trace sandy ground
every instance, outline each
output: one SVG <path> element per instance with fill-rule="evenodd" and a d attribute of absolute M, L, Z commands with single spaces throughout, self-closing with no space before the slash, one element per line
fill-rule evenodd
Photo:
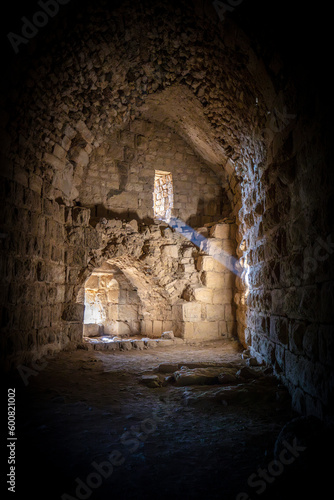
<path fill-rule="evenodd" d="M 143 384 L 141 377 L 145 374 L 156 374 L 160 363 L 199 363 L 239 368 L 245 365 L 237 342 L 224 341 L 198 346 L 182 345 L 138 351 L 115 352 L 79 350 L 61 353 L 25 375 L 26 386 L 21 375 L 11 382 L 16 387 L 17 429 L 16 455 L 17 461 L 15 498 L 82 500 L 183 499 L 231 499 L 244 500 L 268 498 L 274 499 L 295 498 L 293 488 L 300 492 L 300 482 L 308 467 L 298 456 L 292 465 L 285 465 L 272 482 L 262 479 L 265 490 L 259 494 L 260 484 L 251 486 L 247 482 L 252 474 L 257 474 L 259 467 L 267 468 L 274 458 L 274 444 L 283 426 L 297 415 L 290 409 L 290 399 L 286 391 L 270 376 L 247 380 L 230 386 L 212 385 L 177 386 L 173 382 L 154 389 Z M 288 486 L 293 478 L 294 486 Z"/>

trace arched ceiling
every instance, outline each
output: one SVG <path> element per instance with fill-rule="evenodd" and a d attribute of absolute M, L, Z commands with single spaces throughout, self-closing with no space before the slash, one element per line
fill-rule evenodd
<path fill-rule="evenodd" d="M 19 81 L 18 90 L 11 93 L 15 108 L 8 102 L 8 108 L 14 109 L 8 127 L 11 144 L 11 161 L 27 170 L 34 170 L 50 183 L 59 170 L 68 170 L 73 143 L 59 161 L 46 161 L 53 153 L 56 146 L 63 147 L 64 132 L 78 123 L 84 123 L 92 137 L 91 148 L 99 146 L 112 131 L 126 127 L 129 122 L 141 117 L 166 124 L 178 132 L 216 173 L 230 174 L 237 165 L 240 175 L 246 165 L 261 161 L 264 151 L 262 134 L 269 110 L 277 96 L 261 62 L 252 51 L 245 35 L 231 22 L 221 22 L 211 3 L 192 2 L 188 0 L 168 3 L 145 0 L 138 2 L 120 2 L 115 9 L 110 2 L 100 0 L 91 4 L 71 20 L 71 26 L 61 26 L 50 34 L 44 48 L 40 46 L 39 55 L 34 57 Z"/>
<path fill-rule="evenodd" d="M 222 172 L 220 166 L 224 164 L 229 160 L 224 149 L 215 138 L 214 133 L 209 121 L 204 113 L 204 109 L 201 104 L 186 86 L 176 84 L 154 94 L 148 96 L 145 102 L 139 109 L 143 118 L 163 123 L 173 129 L 191 145 L 193 149 L 203 160 L 207 162 L 216 173 L 221 174 Z"/>

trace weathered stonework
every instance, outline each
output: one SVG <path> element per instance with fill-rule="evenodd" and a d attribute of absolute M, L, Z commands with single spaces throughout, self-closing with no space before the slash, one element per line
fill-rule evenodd
<path fill-rule="evenodd" d="M 319 108 L 324 99 L 321 90 L 310 91 L 309 74 L 300 76 L 301 86 L 258 46 L 256 54 L 244 33 L 230 21 L 221 24 L 213 7 L 181 0 L 178 6 L 152 1 L 124 3 L 113 10 L 100 1 L 95 2 L 71 18 L 71 29 L 61 21 L 56 31 L 45 32 L 44 48 L 18 57 L 5 99 L 1 101 L 1 285 L 1 352 L 6 353 L 5 363 L 12 366 L 82 342 L 84 307 L 84 283 L 104 263 L 115 266 L 136 289 L 141 309 L 137 308 L 139 332 L 153 338 L 170 329 L 186 339 L 200 339 L 234 335 L 258 357 L 273 366 L 276 373 L 289 388 L 296 410 L 322 416 L 333 410 L 333 231 L 333 180 L 330 127 L 331 117 Z M 182 234 L 165 224 L 153 223 L 153 175 L 157 169 L 173 173 L 174 215 L 210 239 L 197 245 L 188 241 L 185 226 Z M 232 256 L 225 270 L 216 257 L 222 251 Z M 132 307 L 124 315 L 134 317 Z"/>
<path fill-rule="evenodd" d="M 207 255 L 196 245 L 190 242 L 183 234 L 181 228 L 172 230 L 166 224 L 162 225 L 154 224 L 147 227 L 143 222 L 140 226 L 134 221 L 127 223 L 126 221 L 101 219 L 93 231 L 99 244 L 96 248 L 86 247 L 86 267 L 77 266 L 75 261 L 69 265 L 68 275 L 78 278 L 68 283 L 68 292 L 72 294 L 73 302 L 84 301 L 83 287 L 94 273 L 105 263 L 116 268 L 135 289 L 139 305 L 136 327 L 130 327 L 128 333 L 139 333 L 149 337 L 160 337 L 164 331 L 173 330 L 176 336 L 189 339 L 205 340 L 211 338 L 231 337 L 234 333 L 235 325 L 233 302 L 234 284 L 234 272 L 226 267 L 213 256 Z M 81 238 L 76 242 L 73 238 L 73 225 L 68 230 L 69 255 L 76 256 L 76 245 L 82 246 Z M 216 272 L 211 272 L 208 282 L 208 272 L 204 270 L 206 259 L 211 259 L 217 266 Z M 220 223 L 213 226 L 212 231 L 219 227 L 228 226 L 223 235 L 233 234 L 233 225 Z M 128 322 L 135 321 L 131 316 L 129 311 L 125 311 L 128 316 Z M 220 242 L 229 242 L 233 246 L 233 240 L 221 239 Z M 90 213 L 88 208 L 80 208 L 82 212 Z M 129 301 L 125 301 L 124 306 L 130 306 Z M 83 229 L 85 222 L 83 215 Z M 210 237 L 207 242 L 213 241 Z"/>

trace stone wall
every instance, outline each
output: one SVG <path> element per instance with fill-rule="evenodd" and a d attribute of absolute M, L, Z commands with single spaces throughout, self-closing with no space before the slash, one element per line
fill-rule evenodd
<path fill-rule="evenodd" d="M 334 365 L 333 323 L 334 315 L 333 259 L 334 247 L 333 221 L 330 208 L 333 202 L 333 173 L 328 170 L 329 154 L 329 140 L 327 124 L 319 114 L 317 122 L 300 121 L 270 135 L 272 139 L 266 162 L 249 169 L 243 188 L 243 207 L 240 212 L 241 226 L 240 225 L 243 271 L 247 276 L 248 285 L 237 297 L 245 327 L 245 336 L 240 338 L 244 344 L 250 346 L 253 353 L 274 367 L 275 372 L 289 388 L 292 395 L 294 408 L 298 411 L 309 413 L 322 417 L 333 407 L 334 374 L 332 369 Z"/>
<path fill-rule="evenodd" d="M 7 180 L 1 184 L 1 240 L 1 299 L 2 304 L 1 315 L 1 354 L 8 354 L 4 362 L 10 365 L 12 361 L 19 359 L 23 362 L 50 352 L 57 351 L 72 339 L 62 327 L 62 309 L 66 293 L 66 271 L 64 245 L 64 227 L 65 209 L 56 202 L 41 198 L 41 185 L 32 178 L 28 180 L 22 179 L 18 182 Z"/>
<path fill-rule="evenodd" d="M 174 197 L 172 215 L 178 217 L 196 227 L 228 215 L 231 210 L 227 196 L 223 191 L 220 179 L 197 156 L 181 137 L 169 128 L 160 124 L 136 119 L 124 130 L 112 134 L 98 147 L 94 149 L 86 166 L 75 167 L 75 181 L 79 194 L 78 198 L 82 205 L 92 207 L 92 216 L 103 217 L 135 218 L 146 221 L 153 220 L 153 198 L 155 170 L 169 171 L 172 175 Z M 81 145 L 87 147 L 86 142 L 81 138 Z"/>
<path fill-rule="evenodd" d="M 235 223 L 211 223 L 210 227 L 203 227 L 196 233 L 184 224 L 173 229 L 166 224 L 139 224 L 134 220 L 129 222 L 114 219 L 110 220 L 104 218 L 93 228 L 89 223 L 90 209 L 81 207 L 73 207 L 75 218 L 80 224 L 67 226 L 67 235 L 68 254 L 73 256 L 72 263 L 68 262 L 68 276 L 72 277 L 68 285 L 68 295 L 71 299 L 65 308 L 80 311 L 77 319 L 70 318 L 80 332 L 84 307 L 84 297 L 83 290 L 86 282 L 103 263 L 116 267 L 136 291 L 140 304 L 138 311 L 138 318 L 140 325 L 137 332 L 149 337 L 160 337 L 164 331 L 173 330 L 175 335 L 186 339 L 201 340 L 215 339 L 234 336 L 236 330 L 235 313 L 233 302 L 235 279 Z M 81 250 L 84 261 L 78 264 L 77 256 Z M 85 242 L 82 236 L 88 230 L 91 237 Z M 200 238 L 195 245 L 194 237 Z M 132 306 L 125 300 L 124 305 Z M 96 243 L 91 245 L 92 240 Z"/>
<path fill-rule="evenodd" d="M 2 341 L 9 361 L 40 356 L 49 349 L 56 350 L 66 345 L 67 339 L 77 343 L 81 339 L 84 305 L 78 300 L 78 283 L 103 262 L 117 242 L 125 257 L 126 253 L 121 237 L 107 242 L 99 228 L 100 217 L 132 220 L 150 216 L 154 175 L 157 159 L 161 158 L 173 175 L 176 215 L 195 226 L 224 216 L 226 207 L 225 192 L 235 213 L 240 199 L 234 165 L 236 161 L 247 162 L 257 148 L 250 133 L 251 128 L 264 122 L 266 115 L 266 96 L 254 107 L 255 97 L 262 94 L 259 77 L 254 79 L 244 57 L 249 48 L 236 47 L 222 31 L 203 10 L 200 14 L 184 5 L 176 12 L 173 6 L 145 1 L 145 7 L 129 2 L 110 12 L 104 2 L 97 2 L 84 8 L 70 20 L 71 28 L 60 21 L 56 30 L 40 30 L 40 51 L 34 52 L 34 43 L 17 56 L 13 73 L 9 74 L 6 98 L 1 101 L 1 171 L 4 186 L 12 186 L 5 197 L 3 233 L 9 236 L 2 239 L 5 278 L 2 287 L 3 309 Z M 165 266 L 155 258 L 157 276 L 172 300 L 181 298 L 185 283 L 194 278 L 201 288 L 200 273 L 192 260 L 177 249 L 177 258 L 171 245 L 160 245 L 164 248 L 153 251 L 163 258 L 170 252 L 167 276 Z M 152 286 L 157 311 L 147 311 L 152 317 L 143 318 L 143 331 L 157 335 L 171 320 L 171 308 L 165 307 L 165 318 L 157 320 L 157 312 L 168 300 Z M 22 300 L 27 310 L 36 308 L 33 329 L 27 313 L 27 324 L 13 329 Z M 44 228 L 30 230 L 27 220 L 37 214 Z M 147 225 L 148 239 L 154 240 L 162 230 Z M 134 253 L 132 261 L 119 264 L 135 272 L 135 260 L 142 255 Z M 34 295 L 50 289 L 55 290 L 44 303 Z M 81 209 L 80 205 L 92 205 L 96 219 L 89 224 L 91 214 Z M 98 182 L 92 180 L 96 161 L 99 167 Z M 31 298 L 27 299 L 22 286 L 24 282 L 30 289 Z M 139 246 L 144 256 L 152 243 L 145 241 L 145 246 Z M 94 189 L 94 200 L 85 189 L 85 183 Z M 32 272 L 25 278 L 20 263 Z M 170 19 L 168 33 L 163 33 L 166 19 Z M 117 201 L 118 205 L 104 205 L 111 190 L 109 203 Z M 26 192 L 26 201 L 22 207 L 21 190 Z M 145 273 L 136 279 L 149 280 L 149 273 Z M 149 96 L 158 96 L 158 101 L 148 103 Z M 168 160 L 183 163 L 168 167 Z M 129 189 L 125 202 L 123 193 L 114 192 Z M 142 173 L 149 164 L 148 171 L 140 178 L 136 172 Z M 12 272 L 15 260 L 20 261 Z M 148 178 L 152 184 L 143 186 Z M 35 239 L 28 248 L 22 247 Z"/>
<path fill-rule="evenodd" d="M 323 81 L 308 60 L 300 74 L 299 57 L 291 58 L 286 71 L 278 53 L 272 57 L 271 45 L 250 42 L 239 27 L 228 20 L 222 24 L 213 6 L 180 0 L 177 5 L 158 1 L 126 2 L 113 10 L 98 0 L 85 6 L 54 30 L 41 30 L 38 52 L 32 43 L 21 53 L 8 80 L 7 94 L 1 101 L 1 155 L 2 195 L 2 324 L 1 341 L 9 363 L 43 354 L 81 340 L 84 306 L 82 292 L 85 281 L 98 266 L 109 260 L 136 283 L 146 309 L 141 324 L 143 334 L 159 336 L 177 315 L 180 335 L 199 335 L 202 322 L 209 321 L 221 334 L 226 320 L 227 334 L 236 307 L 237 333 L 242 343 L 271 365 L 291 391 L 295 409 L 321 415 L 333 406 L 333 251 L 332 185 L 331 116 L 324 122 L 328 94 L 321 87 Z M 215 276 L 214 262 L 184 236 L 163 225 L 151 224 L 151 219 L 153 179 L 160 158 L 160 167 L 173 173 L 176 216 L 199 228 L 206 221 L 225 216 L 226 206 L 237 219 L 237 275 L 233 287 L 226 272 L 227 288 L 234 292 L 234 304 L 225 301 L 215 304 L 218 289 L 225 286 L 225 272 Z"/>

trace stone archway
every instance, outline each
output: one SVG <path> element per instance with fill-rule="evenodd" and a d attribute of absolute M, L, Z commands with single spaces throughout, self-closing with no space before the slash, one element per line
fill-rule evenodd
<path fill-rule="evenodd" d="M 173 330 L 176 336 L 200 341 L 230 337 L 236 334 L 236 322 L 234 302 L 236 265 L 235 254 L 235 225 L 230 222 L 213 224 L 210 228 L 205 228 L 207 237 L 200 235 L 202 240 L 194 242 L 189 236 L 190 228 L 185 225 L 174 230 L 165 223 L 138 227 L 137 221 L 101 220 L 93 229 L 85 215 L 89 215 L 89 209 L 75 207 L 74 211 L 81 214 L 79 218 L 83 224 L 70 229 L 68 233 L 69 254 L 77 255 L 76 235 L 80 236 L 87 229 L 90 235 L 88 245 L 95 241 L 95 248 L 87 247 L 84 253 L 86 266 L 73 265 L 68 272 L 73 278 L 73 284 L 69 284 L 68 288 L 71 298 L 65 307 L 63 319 L 77 323 L 79 341 L 82 334 L 82 323 L 84 307 L 84 285 L 92 274 L 106 265 L 111 268 L 116 268 L 135 289 L 140 301 L 140 317 L 132 319 L 139 322 L 141 334 L 151 337 L 159 337 L 164 331 Z M 77 318 L 71 316 L 73 310 L 79 311 Z"/>
<path fill-rule="evenodd" d="M 34 355 L 63 346 L 64 338 L 78 339 L 78 327 L 73 323 L 64 333 L 62 320 L 83 316 L 73 299 L 74 290 L 78 285 L 78 275 L 88 266 L 96 267 L 104 248 L 87 211 L 83 232 L 80 206 L 89 206 L 84 187 L 89 175 L 93 174 L 108 186 L 108 208 L 99 203 L 95 208 L 97 220 L 102 217 L 141 221 L 149 215 L 152 193 L 146 188 L 153 177 L 142 164 L 142 178 L 134 179 L 138 149 L 144 146 L 143 121 L 166 138 L 170 133 L 183 151 L 174 151 L 183 160 L 176 165 L 174 177 L 180 184 L 175 207 L 180 216 L 196 227 L 232 214 L 241 230 L 236 236 L 239 244 L 247 227 L 240 225 L 239 210 L 243 203 L 240 180 L 247 182 L 256 166 L 265 158 L 265 143 L 261 134 L 268 120 L 268 112 L 275 102 L 276 94 L 270 79 L 242 33 L 229 21 L 222 26 L 212 5 L 208 8 L 185 0 L 176 6 L 147 0 L 137 4 L 126 2 L 117 7 L 110 7 L 101 1 L 82 9 L 79 15 L 73 17 L 72 30 L 55 31 L 29 67 L 29 58 L 22 57 L 22 77 L 18 78 L 22 92 L 12 92 L 5 121 L 6 176 L 11 180 L 16 199 L 9 195 L 11 208 L 18 206 L 33 229 L 26 236 L 34 273 L 32 281 L 55 297 L 51 312 L 42 309 L 39 297 L 24 305 L 22 315 L 31 319 L 22 331 L 32 334 Z M 181 262 L 181 281 L 166 279 L 171 295 L 179 299 L 183 284 L 182 267 L 188 265 Z M 113 151 L 108 171 L 97 160 L 107 142 Z M 245 312 L 241 311 L 239 336 L 244 342 Z M 101 250 L 94 253 L 90 262 L 90 249 Z M 242 281 L 235 283 L 242 294 Z M 20 75 L 20 57 L 15 68 Z M 238 258 L 243 250 L 236 248 Z M 189 185 L 193 192 L 188 197 Z M 48 341 L 56 336 L 57 342 Z"/>
<path fill-rule="evenodd" d="M 22 51 L 16 61 L 2 105 L 3 202 L 3 275 L 2 351 L 9 350 L 8 364 L 60 350 L 69 338 L 75 342 L 82 337 L 82 305 L 74 301 L 81 281 L 107 258 L 117 258 L 116 247 L 122 248 L 122 238 L 131 245 L 130 234 L 106 237 L 98 226 L 101 217 L 113 224 L 117 216 L 125 225 L 134 219 L 149 236 L 131 255 L 149 271 L 152 267 L 162 289 L 173 299 L 192 303 L 193 294 L 183 289 L 185 276 L 195 267 L 193 255 L 176 260 L 174 244 L 166 240 L 155 256 L 150 254 L 150 244 L 166 230 L 150 225 L 153 169 L 171 172 L 167 161 L 174 163 L 173 179 L 178 179 L 179 187 L 175 202 L 176 215 L 198 228 L 232 214 L 238 227 L 236 255 L 247 276 L 249 290 L 246 298 L 241 271 L 235 282 L 239 339 L 258 356 L 274 366 L 275 372 L 293 389 L 297 407 L 306 406 L 316 414 L 329 403 L 330 383 L 325 371 L 333 361 L 330 352 L 333 293 L 331 265 L 332 218 L 327 215 L 333 204 L 330 143 L 330 116 L 318 72 L 320 57 L 291 72 L 301 62 L 297 52 L 283 61 L 271 56 L 266 44 L 248 39 L 238 24 L 226 19 L 222 24 L 211 2 L 157 2 L 153 0 L 116 4 L 98 0 L 72 15 L 69 28 L 60 21 L 57 30 L 41 33 L 38 51 Z M 165 165 L 156 165 L 161 143 L 145 151 L 146 125 L 161 141 L 173 133 L 174 157 L 160 156 Z M 100 181 L 89 185 L 93 188 L 92 200 L 105 193 L 106 200 L 92 204 L 85 189 L 85 181 L 94 177 Z M 171 272 L 160 266 L 156 256 L 165 255 Z M 325 261 L 319 260 L 318 243 L 325 250 Z M 301 339 L 305 337 L 315 349 L 305 347 Z M 314 380 L 321 379 L 320 398 Z M 105 161 L 104 146 L 108 146 L 108 157 Z M 195 269 L 194 280 L 201 278 Z M 306 266 L 312 259 L 312 270 Z M 94 208 L 96 219 L 90 218 Z"/>

